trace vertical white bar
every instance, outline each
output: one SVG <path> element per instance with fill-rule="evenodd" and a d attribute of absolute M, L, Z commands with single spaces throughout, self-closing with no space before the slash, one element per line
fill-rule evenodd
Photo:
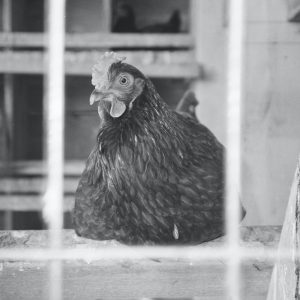
<path fill-rule="evenodd" d="M 234 300 L 240 299 L 240 266 L 239 243 L 240 206 L 239 201 L 241 181 L 241 112 L 242 86 L 242 74 L 243 70 L 242 66 L 244 39 L 244 0 L 229 0 L 228 53 L 227 104 L 227 148 L 226 171 L 226 226 L 228 237 L 228 246 L 231 254 L 228 263 L 228 271 L 227 275 L 228 285 L 228 298 Z"/>
<path fill-rule="evenodd" d="M 65 109 L 64 88 L 65 84 L 64 63 L 65 22 L 64 16 L 65 12 L 65 0 L 48 0 L 47 6 L 48 12 L 48 22 L 47 26 L 49 39 L 48 42 L 48 67 L 46 91 L 47 91 L 46 106 L 44 110 L 46 113 L 46 138 L 47 180 L 47 189 L 45 195 L 45 204 L 43 212 L 45 218 L 48 222 L 50 235 L 50 247 L 56 249 L 60 249 L 62 244 L 61 237 L 61 231 L 63 224 L 63 211 L 64 157 L 64 121 Z M 54 300 L 58 300 L 62 299 L 62 262 L 53 260 L 50 266 L 50 282 L 49 299 Z"/>
<path fill-rule="evenodd" d="M 51 235 L 52 247 L 60 247 L 61 241 L 60 231 L 63 223 L 63 216 L 62 212 L 63 206 L 64 155 L 64 118 L 65 112 L 64 89 L 64 38 L 65 34 L 64 17 L 64 12 L 65 4 L 64 0 L 49 0 L 49 22 L 48 26 L 49 34 L 48 59 L 48 73 L 47 90 L 48 92 L 46 112 L 46 135 L 47 141 L 46 146 L 48 178 L 45 200 L 44 214 L 48 222 Z"/>

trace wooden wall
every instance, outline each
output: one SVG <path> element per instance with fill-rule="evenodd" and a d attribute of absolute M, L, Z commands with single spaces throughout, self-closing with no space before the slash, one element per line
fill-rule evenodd
<path fill-rule="evenodd" d="M 288 16 L 286 0 L 252 0 L 247 2 L 246 15 L 247 19 L 244 70 L 243 133 L 242 149 L 243 153 L 243 189 L 241 197 L 248 211 L 244 224 L 282 224 L 290 188 L 300 147 L 300 23 L 290 23 L 286 20 Z M 209 126 L 226 145 L 225 125 L 226 111 L 225 101 L 226 67 L 226 41 L 227 29 L 226 6 L 223 1 L 215 0 L 199 0 L 196 5 L 200 14 L 194 22 L 194 28 L 197 32 L 198 60 L 203 63 L 206 71 L 205 80 L 196 84 L 195 88 L 201 104 L 198 111 L 198 115 L 202 121 Z"/>

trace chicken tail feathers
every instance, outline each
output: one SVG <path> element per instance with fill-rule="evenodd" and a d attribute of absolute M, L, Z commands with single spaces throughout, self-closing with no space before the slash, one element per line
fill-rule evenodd
<path fill-rule="evenodd" d="M 183 96 L 180 100 L 176 108 L 176 112 L 186 115 L 187 115 L 193 118 L 198 121 L 197 117 L 196 116 L 196 107 L 198 106 L 199 102 L 196 97 L 194 92 L 190 90 L 188 90 Z"/>

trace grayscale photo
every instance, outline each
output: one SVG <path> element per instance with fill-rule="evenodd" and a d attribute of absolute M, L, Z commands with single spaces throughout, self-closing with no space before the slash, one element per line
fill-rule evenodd
<path fill-rule="evenodd" d="M 300 300 L 300 13 L 300 0 L 0 0 L 0 300 L 79 300 L 83 299 L 106 300 L 114 299 L 143 300 Z"/>

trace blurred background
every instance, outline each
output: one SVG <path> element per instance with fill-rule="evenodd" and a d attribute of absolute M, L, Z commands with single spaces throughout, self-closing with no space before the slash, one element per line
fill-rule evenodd
<path fill-rule="evenodd" d="M 197 115 L 201 122 L 210 128 L 222 143 L 226 145 L 226 105 L 227 35 L 228 27 L 227 0 L 68 0 L 66 8 L 66 49 L 65 53 L 66 69 L 65 100 L 65 228 L 72 228 L 70 213 L 74 201 L 73 197 L 84 162 L 95 142 L 99 124 L 96 108 L 89 106 L 89 96 L 93 89 L 91 82 L 91 68 L 103 51 L 114 50 L 127 56 L 127 61 L 135 65 L 151 78 L 158 91 L 173 109 L 187 89 L 194 90 L 198 100 Z M 241 197 L 248 214 L 242 224 L 249 225 L 282 225 L 283 219 L 300 147 L 300 5 L 298 0 L 252 0 L 247 2 L 246 13 L 246 30 L 244 63 L 243 128 L 242 193 Z M 0 161 L 0 229 L 45 229 L 41 214 L 44 185 L 43 149 L 44 139 L 43 117 L 45 113 L 43 106 L 45 44 L 44 40 L 46 7 L 44 0 L 0 0 Z"/>

